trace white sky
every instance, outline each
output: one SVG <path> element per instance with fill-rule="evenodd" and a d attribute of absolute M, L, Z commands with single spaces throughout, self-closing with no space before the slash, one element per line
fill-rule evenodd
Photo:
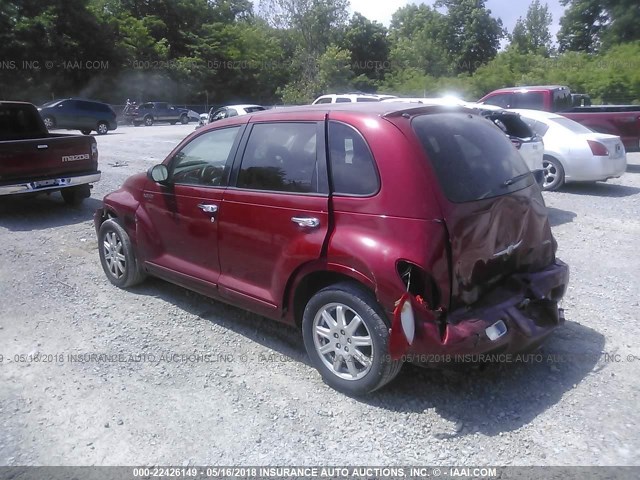
<path fill-rule="evenodd" d="M 393 0 L 351 0 L 351 8 L 353 12 L 359 12 L 371 20 L 375 20 L 388 26 L 392 15 L 398 8 L 410 3 L 424 3 L 432 5 L 436 0 L 411 1 Z M 491 11 L 493 16 L 501 18 L 505 27 L 511 32 L 519 16 L 524 17 L 530 4 L 530 0 L 487 0 L 487 6 Z M 558 29 L 559 20 L 563 13 L 564 9 L 560 4 L 559 0 L 546 0 L 553 17 L 553 23 L 551 27 L 551 32 L 554 37 Z M 544 4 L 545 0 L 540 1 Z"/>

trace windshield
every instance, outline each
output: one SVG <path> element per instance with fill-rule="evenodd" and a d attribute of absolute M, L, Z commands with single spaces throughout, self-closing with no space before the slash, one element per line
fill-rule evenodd
<path fill-rule="evenodd" d="M 449 200 L 456 203 L 473 201 L 503 195 L 532 185 L 534 180 L 522 158 L 501 130 L 481 117 L 464 113 L 440 113 L 417 116 L 412 122 L 412 126 L 431 162 L 445 194 Z"/>
<path fill-rule="evenodd" d="M 593 133 L 593 131 L 586 127 L 570 119 L 563 117 L 558 116 L 552 119 L 553 122 L 569 130 L 574 133 L 578 134 Z"/>

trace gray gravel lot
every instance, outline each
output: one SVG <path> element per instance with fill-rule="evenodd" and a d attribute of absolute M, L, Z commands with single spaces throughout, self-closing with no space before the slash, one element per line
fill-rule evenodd
<path fill-rule="evenodd" d="M 99 264 L 92 214 L 105 194 L 119 187 L 126 177 L 159 162 L 194 126 L 184 126 L 123 127 L 98 139 L 103 177 L 81 208 L 67 207 L 58 196 L 0 202 L 0 465 L 130 465 L 134 464 L 321 465 L 499 464 L 517 465 L 640 465 L 640 347 L 639 309 L 640 293 L 640 154 L 630 154 L 627 174 L 607 183 L 569 186 L 559 193 L 545 193 L 554 232 L 559 244 L 559 256 L 571 266 L 571 284 L 564 302 L 568 322 L 542 347 L 543 360 L 450 371 L 424 370 L 408 365 L 393 384 L 365 399 L 351 399 L 328 388 L 309 364 L 298 332 L 154 278 L 127 292 L 108 283 Z M 210 354 L 209 362 L 195 361 L 192 354 Z M 106 354 L 110 360 L 87 358 L 83 354 Z"/>

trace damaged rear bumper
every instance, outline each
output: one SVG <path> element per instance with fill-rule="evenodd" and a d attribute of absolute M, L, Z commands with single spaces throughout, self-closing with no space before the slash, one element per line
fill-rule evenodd
<path fill-rule="evenodd" d="M 557 307 L 566 290 L 569 279 L 569 267 L 563 262 L 557 259 L 553 264 L 538 272 L 512 275 L 471 307 L 449 312 L 446 316 L 438 318 L 415 298 L 411 299 L 415 321 L 415 334 L 411 344 L 407 341 L 402 348 L 398 348 L 398 342 L 393 342 L 389 352 L 393 358 L 401 358 L 418 363 L 438 363 L 440 357 L 444 361 L 451 361 L 451 355 L 498 353 L 517 353 L 536 348 L 556 328 L 564 322 L 563 311 Z"/>

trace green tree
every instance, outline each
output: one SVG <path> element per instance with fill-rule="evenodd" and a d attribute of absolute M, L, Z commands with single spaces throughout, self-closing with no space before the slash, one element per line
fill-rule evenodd
<path fill-rule="evenodd" d="M 494 58 L 498 52 L 500 41 L 505 35 L 501 20 L 491 16 L 491 10 L 487 9 L 485 0 L 437 0 L 435 5 L 439 8 L 444 7 L 446 11 L 444 30 L 444 42 L 452 57 L 456 73 L 472 73 L 480 66 Z"/>
<path fill-rule="evenodd" d="M 349 51 L 353 73 L 357 77 L 356 88 L 364 90 L 375 90 L 376 81 L 380 81 L 384 76 L 385 70 L 388 66 L 389 50 L 389 41 L 387 37 L 387 30 L 382 24 L 370 21 L 360 13 L 355 13 L 348 25 L 341 43 L 342 49 Z"/>
<path fill-rule="evenodd" d="M 510 36 L 511 46 L 521 53 L 538 53 L 547 56 L 552 52 L 551 34 L 549 28 L 553 20 L 547 4 L 541 5 L 540 0 L 534 0 L 529 7 L 525 18 L 520 17 L 517 21 L 512 33 Z"/>
<path fill-rule="evenodd" d="M 567 8 L 560 20 L 560 29 L 557 36 L 559 48 L 559 52 L 570 51 L 579 51 L 589 53 L 596 52 L 600 48 L 603 30 L 606 26 L 609 19 L 608 15 L 603 6 L 601 0 L 560 0 L 561 4 Z"/>

